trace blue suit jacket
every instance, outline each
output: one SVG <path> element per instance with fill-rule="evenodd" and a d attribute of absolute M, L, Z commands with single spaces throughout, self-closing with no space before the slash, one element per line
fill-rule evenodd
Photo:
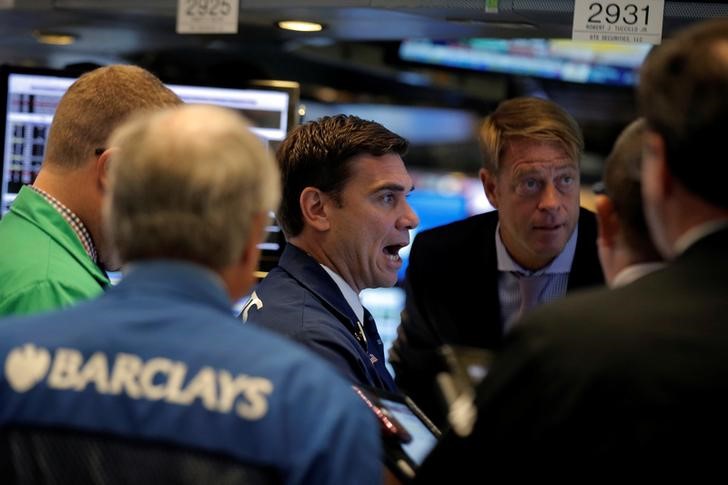
<path fill-rule="evenodd" d="M 345 381 L 315 356 L 279 337 L 252 326 L 242 325 L 231 313 L 229 301 L 214 274 L 192 264 L 161 262 L 137 264 L 121 283 L 97 299 L 60 312 L 0 321 L 0 358 L 4 371 L 0 379 L 0 426 L 24 425 L 68 428 L 81 431 L 109 433 L 122 438 L 140 439 L 224 454 L 245 463 L 277 470 L 285 483 L 352 483 L 369 484 L 381 481 L 381 449 L 378 423 Z"/>
<path fill-rule="evenodd" d="M 386 369 L 382 342 L 373 320 L 363 325 L 366 336 L 366 351 L 355 336 L 359 330 L 358 319 L 336 284 L 315 259 L 291 244 L 287 244 L 278 264 L 255 288 L 254 295 L 263 306 L 247 306 L 249 321 L 285 335 L 305 345 L 332 363 L 340 372 L 354 383 L 392 391 L 396 389 L 393 379 Z"/>

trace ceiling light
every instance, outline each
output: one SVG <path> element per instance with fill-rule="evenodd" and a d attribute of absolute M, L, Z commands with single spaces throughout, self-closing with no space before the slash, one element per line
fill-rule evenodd
<path fill-rule="evenodd" d="M 39 43 L 50 45 L 69 45 L 74 43 L 77 39 L 76 35 L 68 33 L 44 31 L 35 30 L 32 35 L 34 36 Z"/>
<path fill-rule="evenodd" d="M 277 26 L 282 29 L 295 31 L 302 32 L 318 32 L 323 30 L 323 25 L 318 23 L 311 22 L 305 21 L 287 20 L 277 22 Z"/>

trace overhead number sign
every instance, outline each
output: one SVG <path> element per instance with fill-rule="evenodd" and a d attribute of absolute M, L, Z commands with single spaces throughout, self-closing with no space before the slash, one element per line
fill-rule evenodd
<path fill-rule="evenodd" d="M 662 37 L 662 30 L 664 10 L 664 0 L 576 0 L 575 3 L 572 32 L 572 39 L 629 43 L 645 43 L 660 44 Z"/>
<path fill-rule="evenodd" d="M 187 34 L 228 33 L 238 33 L 239 0 L 178 0 L 177 23 L 176 33 Z"/>

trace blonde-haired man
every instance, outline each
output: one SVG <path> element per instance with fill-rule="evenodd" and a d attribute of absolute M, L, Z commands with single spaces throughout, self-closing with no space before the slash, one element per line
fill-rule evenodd
<path fill-rule="evenodd" d="M 231 305 L 249 291 L 259 256 L 258 242 L 262 239 L 269 212 L 279 203 L 280 183 L 276 162 L 238 114 L 221 107 L 189 105 L 134 119 L 120 128 L 108 144 L 114 148 L 104 209 L 108 236 L 128 270 L 123 280 L 99 298 L 59 312 L 5 320 L 0 327 L 0 359 L 6 372 L 0 378 L 0 428 L 19 428 L 24 436 L 49 426 L 61 428 L 74 437 L 77 453 L 93 451 L 101 469 L 57 467 L 53 473 L 70 475 L 78 482 L 92 481 L 90 475 L 107 469 L 116 453 L 97 452 L 97 435 L 150 449 L 146 470 L 116 466 L 118 482 L 129 483 L 155 481 L 162 483 L 214 483 L 247 477 L 243 483 L 336 484 L 370 484 L 382 481 L 380 431 L 372 413 L 342 378 L 315 356 L 280 337 L 253 326 L 242 325 L 233 315 Z M 200 459 L 199 475 L 189 474 L 189 457 L 174 454 L 175 449 L 219 455 Z M 40 356 L 48 372 L 33 373 L 31 381 L 25 359 Z M 39 455 L 31 443 L 18 441 L 26 460 Z M 218 456 L 236 464 L 222 467 Z M 41 453 L 37 460 L 49 460 L 54 459 Z M 256 481 L 258 475 L 274 481 Z"/>
<path fill-rule="evenodd" d="M 138 111 L 180 104 L 181 100 L 156 77 L 140 67 L 125 65 L 111 65 L 88 72 L 75 81 L 60 100 L 50 127 L 43 164 L 37 178 L 32 186 L 23 187 L 10 209 L 0 222 L 0 245 L 4 249 L 0 255 L 0 315 L 25 314 L 58 308 L 98 295 L 109 282 L 104 269 L 110 263 L 101 221 L 101 201 L 106 185 L 106 175 L 109 152 L 106 142 L 112 130 L 131 114 Z"/>
<path fill-rule="evenodd" d="M 484 121 L 480 133 L 484 163 L 480 176 L 487 198 L 496 210 L 419 233 L 413 243 L 405 281 L 406 304 L 397 338 L 390 352 L 397 384 L 420 405 L 437 425 L 444 425 L 446 412 L 440 404 L 435 375 L 443 369 L 437 351 L 444 344 L 476 347 L 491 350 L 499 349 L 507 333 L 525 312 L 538 305 L 561 297 L 572 290 L 604 283 L 594 242 L 597 236 L 595 215 L 580 206 L 580 164 L 584 140 L 578 124 L 568 112 L 552 101 L 531 97 L 520 97 L 503 101 Z"/>

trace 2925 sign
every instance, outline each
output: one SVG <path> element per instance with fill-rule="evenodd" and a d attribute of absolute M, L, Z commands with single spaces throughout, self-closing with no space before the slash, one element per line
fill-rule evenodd
<path fill-rule="evenodd" d="M 190 17 L 221 16 L 227 16 L 231 11 L 231 5 L 230 0 L 185 0 L 185 14 Z"/>
<path fill-rule="evenodd" d="M 649 22 L 650 5 L 646 5 L 642 7 L 631 3 L 624 5 L 620 5 L 616 3 L 604 3 L 596 1 L 588 4 L 588 22 L 594 24 L 600 24 L 603 22 L 610 24 L 621 22 L 628 25 L 638 25 L 647 26 Z"/>

